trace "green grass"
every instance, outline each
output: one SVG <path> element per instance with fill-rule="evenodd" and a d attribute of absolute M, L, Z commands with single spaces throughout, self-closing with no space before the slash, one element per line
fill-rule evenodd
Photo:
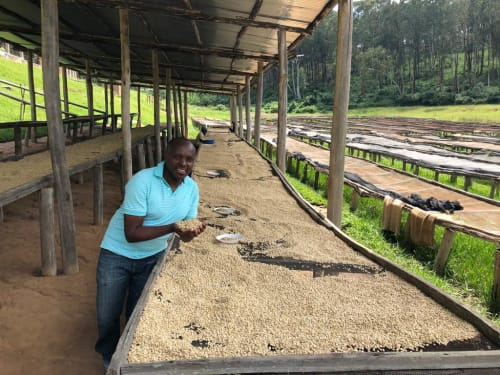
<path fill-rule="evenodd" d="M 500 122 L 500 104 L 482 104 L 480 105 L 467 105 L 439 106 L 425 107 L 421 106 L 417 107 L 380 107 L 357 109 L 349 110 L 349 116 L 370 116 L 393 117 L 401 117 L 430 118 L 440 120 L 472 122 L 486 123 L 491 122 L 496 123 Z"/>

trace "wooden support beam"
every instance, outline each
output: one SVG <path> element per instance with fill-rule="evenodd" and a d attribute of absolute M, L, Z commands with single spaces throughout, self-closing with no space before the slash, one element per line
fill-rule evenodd
<path fill-rule="evenodd" d="M 327 216 L 337 227 L 341 228 L 343 198 L 344 176 L 345 146 L 346 141 L 347 115 L 349 101 L 352 43 L 353 15 L 352 0 L 339 0 L 338 5 L 338 21 L 337 44 L 335 92 L 333 115 L 333 123 L 331 137 L 329 168 L 328 189 L 327 188 L 328 198 Z"/>
<path fill-rule="evenodd" d="M 137 146 L 137 150 L 138 166 L 139 170 L 142 170 L 146 168 L 146 164 L 145 153 L 144 144 L 142 143 L 138 143 Z"/>
<path fill-rule="evenodd" d="M 104 94 L 105 110 L 105 114 L 108 115 L 109 113 L 109 100 L 108 87 L 108 83 L 104 83 L 103 90 L 104 88 Z"/>
<path fill-rule="evenodd" d="M 315 190 L 318 190 L 319 188 L 319 182 L 320 172 L 317 170 L 315 170 L 314 184 L 313 186 Z"/>
<path fill-rule="evenodd" d="M 295 157 L 296 165 L 295 172 L 295 176 L 298 178 L 300 178 L 300 160 L 296 158 Z"/>
<path fill-rule="evenodd" d="M 168 141 L 172 140 L 173 138 L 172 119 L 172 105 L 171 101 L 172 83 L 171 75 L 172 71 L 171 68 L 167 68 L 166 71 L 166 103 L 167 129 L 167 133 Z"/>
<path fill-rule="evenodd" d="M 470 176 L 464 176 L 464 190 L 467 191 L 469 190 L 472 184 L 472 177 Z"/>
<path fill-rule="evenodd" d="M 89 59 L 85 59 L 86 71 L 86 85 L 87 99 L 88 115 L 90 119 L 89 133 L 89 137 L 92 138 L 93 134 L 94 122 L 94 108 L 93 93 L 92 76 L 90 67 L 90 63 Z"/>
<path fill-rule="evenodd" d="M 103 199 L 104 201 L 103 194 L 103 166 L 100 162 L 99 164 L 95 165 L 93 169 L 93 198 L 94 202 L 93 206 L 94 222 L 93 220 L 94 225 L 103 225 Z"/>
<path fill-rule="evenodd" d="M 301 181 L 303 182 L 307 182 L 308 174 L 308 170 L 309 164 L 306 162 L 304 162 L 303 174 L 302 175 Z"/>
<path fill-rule="evenodd" d="M 172 87 L 173 102 L 174 108 L 174 138 L 176 138 L 180 136 L 179 123 L 179 119 L 178 108 L 176 90 L 176 86 L 175 82 L 173 82 Z"/>
<path fill-rule="evenodd" d="M 116 118 L 114 108 L 114 85 L 111 81 L 109 86 L 110 92 L 110 111 L 112 120 L 111 121 L 111 130 L 113 134 L 116 130 Z"/>
<path fill-rule="evenodd" d="M 236 125 L 237 121 L 236 110 L 236 102 L 235 95 L 231 94 L 233 95 L 229 95 L 230 112 L 230 116 L 231 126 L 234 132 L 236 132 Z"/>
<path fill-rule="evenodd" d="M 436 257 L 434 264 L 434 270 L 437 274 L 441 276 L 443 275 L 446 264 L 453 241 L 455 233 L 452 229 L 446 228 L 438 251 Z"/>
<path fill-rule="evenodd" d="M 33 61 L 33 54 L 31 50 L 28 50 L 27 54 L 28 64 L 28 79 L 30 98 L 30 107 L 31 121 L 37 121 L 36 102 L 35 86 L 34 82 Z M 25 144 L 28 145 L 30 140 L 33 142 L 36 142 L 36 128 L 29 127 L 26 131 Z"/>
<path fill-rule="evenodd" d="M 419 175 L 419 166 L 420 165 L 416 164 L 414 166 L 413 174 L 417 176 Z"/>
<path fill-rule="evenodd" d="M 254 131 L 254 138 L 255 146 L 260 150 L 260 132 L 261 116 L 261 112 L 263 96 L 263 61 L 258 61 L 257 82 L 256 99 L 255 108 Z"/>
<path fill-rule="evenodd" d="M 64 115 L 65 119 L 69 118 L 69 102 L 68 87 L 67 74 L 67 70 L 66 66 L 62 66 L 62 77 L 63 97 L 63 101 Z M 71 139 L 71 129 L 72 131 L 70 124 L 67 124 L 65 130 L 67 139 Z"/>
<path fill-rule="evenodd" d="M 137 86 L 137 126 L 139 129 L 142 125 L 142 121 L 141 104 L 141 87 L 139 86 Z"/>
<path fill-rule="evenodd" d="M 189 127 L 188 108 L 187 95 L 187 91 L 183 91 L 184 97 L 183 96 L 184 111 L 185 129 L 185 134 L 186 138 L 189 138 L 189 133 L 188 135 Z"/>
<path fill-rule="evenodd" d="M 58 0 L 45 0 L 40 3 L 41 11 L 42 37 L 42 61 L 43 83 L 49 135 L 50 139 L 50 149 L 59 221 L 62 255 L 63 273 L 68 274 L 77 273 L 79 269 L 78 264 L 78 257 L 76 245 L 76 234 L 71 187 L 65 153 L 65 142 L 62 123 L 59 77 L 59 49 Z"/>
<path fill-rule="evenodd" d="M 185 131 L 185 122 L 183 110 L 181 88 L 178 84 L 177 88 L 178 104 L 180 128 L 181 130 L 181 134 L 184 138 L 186 136 Z"/>
<path fill-rule="evenodd" d="M 241 137 L 242 135 L 242 127 L 243 115 L 242 96 L 240 85 L 237 85 L 237 95 L 238 115 L 238 125 L 236 129 L 235 130 L 235 134 L 236 134 Z"/>
<path fill-rule="evenodd" d="M 440 173 L 439 171 L 435 171 L 434 174 L 434 179 L 435 181 L 439 181 L 439 177 Z"/>
<path fill-rule="evenodd" d="M 131 140 L 130 113 L 130 88 L 131 84 L 130 47 L 129 24 L 129 15 L 127 9 L 119 8 L 120 30 L 121 54 L 122 63 L 121 64 L 121 80 L 122 89 L 121 96 L 122 128 L 123 150 L 123 185 L 125 185 L 132 176 L 132 163 Z"/>
<path fill-rule="evenodd" d="M 495 254 L 494 272 L 493 289 L 493 307 L 494 311 L 499 312 L 500 310 L 500 244 L 497 244 L 497 248 Z"/>
<path fill-rule="evenodd" d="M 4 222 L 4 211 L 3 206 L 0 206 L 0 223 Z"/>
<path fill-rule="evenodd" d="M 16 126 L 14 129 L 14 138 L 15 154 L 16 158 L 22 158 L 23 149 L 22 144 L 22 130 L 21 126 Z"/>
<path fill-rule="evenodd" d="M 498 189 L 499 181 L 497 180 L 492 180 L 491 185 L 491 187 L 489 197 L 490 199 L 494 199 L 495 197 L 495 193 Z"/>
<path fill-rule="evenodd" d="M 40 196 L 40 206 L 39 210 L 40 214 L 39 218 L 40 226 L 41 254 L 41 276 L 56 276 L 57 272 L 57 268 L 55 252 L 55 242 L 54 235 L 55 237 L 54 226 L 54 207 L 53 188 L 51 187 L 41 189 Z"/>
<path fill-rule="evenodd" d="M 251 116 L 251 95 L 250 78 L 251 77 L 247 76 L 245 81 L 246 95 L 246 107 L 245 105 L 246 111 L 246 139 L 250 144 L 252 137 Z"/>
<path fill-rule="evenodd" d="M 360 195 L 359 194 L 354 188 L 352 191 L 352 193 L 350 205 L 350 211 L 354 212 L 355 211 L 357 210 L 359 202 Z"/>
<path fill-rule="evenodd" d="M 287 109 L 288 71 L 288 61 L 286 37 L 286 31 L 282 30 L 278 30 L 278 43 L 279 65 L 278 99 L 278 120 L 277 143 L 277 167 L 283 172 L 285 172 L 286 144 Z"/>
<path fill-rule="evenodd" d="M 152 63 L 153 85 L 153 91 L 154 113 L 154 124 L 155 156 L 155 160 L 158 164 L 161 160 L 161 142 L 160 119 L 160 101 L 159 86 L 160 80 L 159 76 L 158 55 L 158 51 L 154 49 L 152 51 Z"/>
<path fill-rule="evenodd" d="M 155 165 L 154 158 L 153 145 L 151 139 L 151 137 L 147 137 L 146 142 L 146 150 L 148 162 L 148 167 L 152 167 Z"/>

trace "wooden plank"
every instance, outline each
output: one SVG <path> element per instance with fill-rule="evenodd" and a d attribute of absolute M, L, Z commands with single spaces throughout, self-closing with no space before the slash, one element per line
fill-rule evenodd
<path fill-rule="evenodd" d="M 104 201 L 103 194 L 103 165 L 99 162 L 93 169 L 93 196 L 94 202 L 93 207 L 94 225 L 103 225 L 103 199 Z"/>
<path fill-rule="evenodd" d="M 131 83 L 130 48 L 129 25 L 129 17 L 128 10 L 123 8 L 119 8 L 120 30 L 121 52 L 121 71 L 122 69 L 121 80 L 122 89 L 121 96 L 122 135 L 123 139 L 123 153 L 124 183 L 125 185 L 132 176 L 132 163 L 131 140 L 130 113 L 130 89 Z"/>
<path fill-rule="evenodd" d="M 55 252 L 55 242 L 54 238 L 55 234 L 54 229 L 54 207 L 53 188 L 51 187 L 41 189 L 40 200 L 40 208 L 39 206 L 40 216 L 39 222 L 40 228 L 41 252 L 41 276 L 56 276 L 57 272 L 57 268 Z"/>
<path fill-rule="evenodd" d="M 65 142 L 62 123 L 59 78 L 59 43 L 58 4 L 57 0 L 47 0 L 40 3 L 41 9 L 42 35 L 42 63 L 44 94 L 49 131 L 51 135 L 50 150 L 58 210 L 62 254 L 63 272 L 67 274 L 78 273 L 78 257 L 76 245 L 76 235 L 71 187 L 65 154 Z"/>
<path fill-rule="evenodd" d="M 286 167 L 285 163 L 286 153 L 286 137 L 287 115 L 287 107 L 288 99 L 287 101 L 288 79 L 288 57 L 287 53 L 286 30 L 278 30 L 278 44 L 279 66 L 278 98 L 278 119 L 277 142 L 277 164 L 279 169 L 284 173 Z"/>
<path fill-rule="evenodd" d="M 329 172 L 328 185 L 327 193 L 328 197 L 327 216 L 337 226 L 341 227 L 343 197 L 344 175 L 345 149 L 347 126 L 347 114 L 349 102 L 352 41 L 353 17 L 352 4 L 352 0 L 339 0 L 338 5 L 338 23 L 337 42 L 336 73 L 333 115 L 333 123 L 331 135 L 332 141 L 330 147 Z"/>
<path fill-rule="evenodd" d="M 254 140 L 256 148 L 260 151 L 260 132 L 261 116 L 261 112 L 263 96 L 263 62 L 259 61 L 258 63 L 256 100 L 255 107 L 254 132 Z"/>
<path fill-rule="evenodd" d="M 289 374 L 310 373 L 351 374 L 383 374 L 406 373 L 425 374 L 440 373 L 449 370 L 458 370 L 462 373 L 477 374 L 497 373 L 500 368 L 500 359 L 498 351 L 475 352 L 429 352 L 369 353 L 339 353 L 293 356 L 257 356 L 230 358 L 201 359 L 180 361 L 170 361 L 140 364 L 130 364 L 122 368 L 121 374 L 145 374 L 182 374 L 186 375 L 197 374 L 233 374 L 256 373 L 270 374 L 285 373 Z"/>
<path fill-rule="evenodd" d="M 138 324 L 144 307 L 147 301 L 147 292 L 155 282 L 167 261 L 170 251 L 178 247 L 179 240 L 176 235 L 171 235 L 167 243 L 167 247 L 164 253 L 158 261 L 150 275 L 145 285 L 142 293 L 126 325 L 118 343 L 116 349 L 109 366 L 107 374 L 110 375 L 117 375 L 121 374 L 120 368 L 127 364 L 127 358 L 134 336 Z"/>
<path fill-rule="evenodd" d="M 161 160 L 161 147 L 160 114 L 160 102 L 159 83 L 160 79 L 159 76 L 158 53 L 157 49 L 152 49 L 152 64 L 153 86 L 154 120 L 154 132 L 155 154 L 155 160 L 158 164 Z"/>
<path fill-rule="evenodd" d="M 455 231 L 446 228 L 438 251 L 436 257 L 434 264 L 434 268 L 435 272 L 439 275 L 443 275 L 446 264 L 453 241 L 455 235 Z"/>

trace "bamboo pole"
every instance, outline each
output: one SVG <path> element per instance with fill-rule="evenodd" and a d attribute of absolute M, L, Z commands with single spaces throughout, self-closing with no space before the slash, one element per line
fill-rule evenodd
<path fill-rule="evenodd" d="M 288 62 L 286 38 L 286 31 L 280 29 L 278 32 L 279 67 L 278 110 L 278 123 L 277 146 L 277 166 L 284 174 L 286 166 L 285 164 L 286 160 L 286 136 L 287 114 L 287 94 L 288 72 Z"/>
<path fill-rule="evenodd" d="M 258 64 L 257 89 L 256 96 L 255 111 L 254 130 L 254 134 L 255 146 L 260 150 L 260 133 L 261 115 L 261 111 L 263 95 L 263 62 L 259 60 Z"/>
<path fill-rule="evenodd" d="M 152 62 L 153 84 L 153 89 L 154 111 L 154 122 L 155 158 L 156 163 L 159 163 L 161 160 L 161 142 L 160 119 L 160 106 L 159 83 L 159 71 L 158 52 L 155 48 L 152 51 Z"/>
<path fill-rule="evenodd" d="M 124 183 L 125 185 L 132 176 L 132 163 L 131 140 L 130 113 L 130 88 L 131 82 L 130 51 L 129 28 L 129 15 L 127 9 L 119 9 L 120 25 L 121 54 L 122 86 L 121 101 L 122 123 L 123 155 L 123 175 Z"/>
<path fill-rule="evenodd" d="M 246 76 L 246 81 L 245 85 L 246 91 L 246 139 L 250 144 L 252 137 L 251 116 L 251 93 L 250 80 L 250 76 Z"/>
<path fill-rule="evenodd" d="M 171 75 L 171 68 L 167 68 L 166 71 L 166 105 L 167 127 L 167 133 L 168 141 L 172 140 L 173 139 L 172 128 L 172 116 L 171 95 L 172 86 Z"/>
<path fill-rule="evenodd" d="M 348 106 L 349 102 L 350 75 L 351 65 L 352 39 L 353 17 L 352 0 L 339 0 L 338 17 L 337 49 L 336 66 L 335 94 L 333 114 L 332 141 L 330 145 L 329 175 L 328 182 L 328 199 L 327 216 L 336 226 L 340 227 L 342 218 L 345 150 Z"/>
<path fill-rule="evenodd" d="M 43 188 L 40 193 L 40 229 L 41 251 L 41 276 L 56 276 L 57 272 L 57 268 L 55 252 L 54 227 L 54 208 L 53 187 Z"/>
<path fill-rule="evenodd" d="M 76 242 L 76 235 L 71 187 L 65 153 L 65 142 L 62 123 L 59 82 L 59 36 L 58 13 L 58 0 L 45 0 L 40 3 L 41 9 L 42 39 L 42 57 L 43 83 L 48 127 L 50 142 L 49 142 L 52 164 L 60 231 L 62 256 L 63 272 L 67 274 L 77 273 L 79 269 Z"/>

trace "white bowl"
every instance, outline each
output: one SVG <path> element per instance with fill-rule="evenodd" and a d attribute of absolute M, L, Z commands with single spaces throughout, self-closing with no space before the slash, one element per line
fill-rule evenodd
<path fill-rule="evenodd" d="M 238 233 L 225 233 L 216 236 L 216 240 L 223 243 L 229 244 L 233 244 L 238 243 L 245 238 L 242 235 Z"/>
<path fill-rule="evenodd" d="M 213 211 L 220 214 L 225 215 L 230 215 L 234 213 L 235 213 L 236 210 L 232 207 L 228 206 L 219 206 L 214 208 L 213 207 Z"/>

